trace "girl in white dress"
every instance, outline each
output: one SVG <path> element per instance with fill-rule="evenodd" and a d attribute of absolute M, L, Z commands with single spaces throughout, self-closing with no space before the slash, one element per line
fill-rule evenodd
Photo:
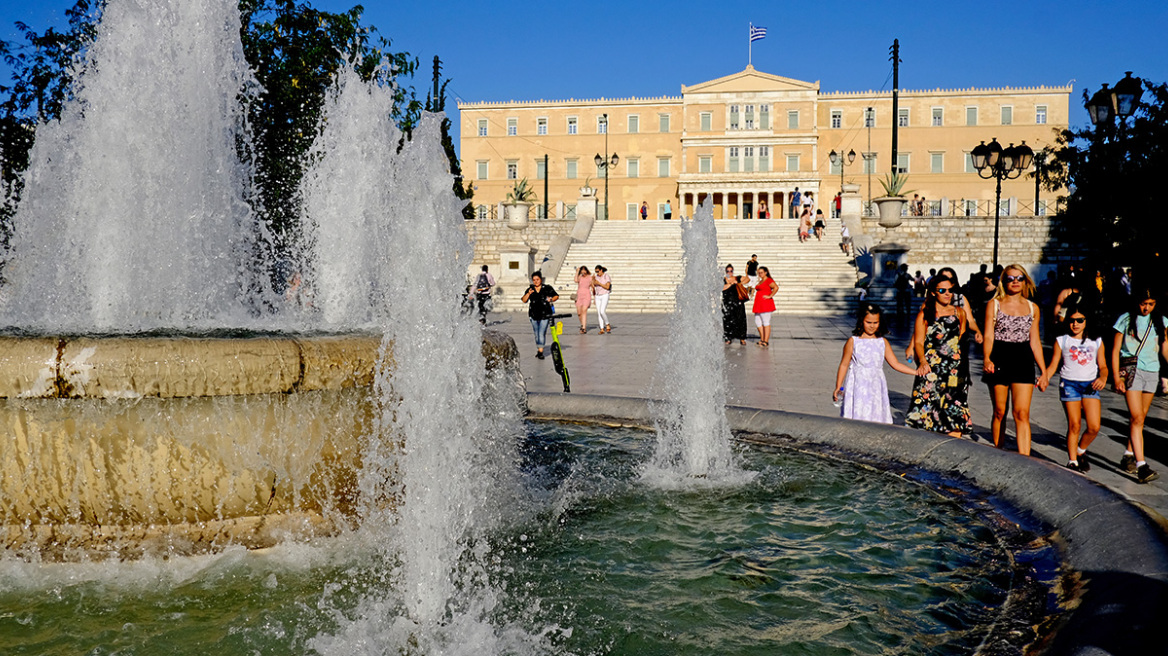
<path fill-rule="evenodd" d="M 887 382 L 883 369 L 885 361 L 895 370 L 910 375 L 916 375 L 916 370 L 900 362 L 884 336 L 888 331 L 881 309 L 874 304 L 866 303 L 860 308 L 856 327 L 844 347 L 833 394 L 833 401 L 839 402 L 842 395 L 841 417 L 890 424 L 892 417 L 888 394 Z"/>

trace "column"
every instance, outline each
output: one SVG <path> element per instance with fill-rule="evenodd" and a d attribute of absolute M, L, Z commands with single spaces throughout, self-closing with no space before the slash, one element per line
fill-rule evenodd
<path fill-rule="evenodd" d="M 721 211 L 721 215 L 722 219 L 726 219 L 729 207 L 728 198 L 729 200 L 729 192 L 723 190 L 721 192 L 722 196 Z"/>

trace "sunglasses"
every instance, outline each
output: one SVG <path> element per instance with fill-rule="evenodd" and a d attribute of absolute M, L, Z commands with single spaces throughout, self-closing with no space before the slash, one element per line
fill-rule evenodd
<path fill-rule="evenodd" d="M 1081 323 L 1085 323 L 1086 319 L 1087 318 L 1081 317 L 1077 318 L 1073 318 L 1069 319 L 1069 323 L 1076 324 Z"/>
<path fill-rule="evenodd" d="M 954 291 L 953 290 L 952 288 L 937 288 L 935 293 L 942 294 L 950 294 Z"/>
<path fill-rule="evenodd" d="M 1020 275 L 1009 275 L 1004 276 L 1005 282 L 1020 282 L 1025 280 L 1024 276 Z"/>

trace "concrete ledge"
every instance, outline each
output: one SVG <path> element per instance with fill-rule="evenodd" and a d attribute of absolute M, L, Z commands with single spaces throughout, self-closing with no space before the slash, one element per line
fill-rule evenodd
<path fill-rule="evenodd" d="M 1065 564 L 1081 576 L 1079 602 L 1041 653 L 1087 655 L 1164 653 L 1166 641 L 1158 625 L 1168 613 L 1168 539 L 1163 518 L 1083 476 L 1073 474 L 1054 464 L 957 439 L 896 426 L 849 421 L 787 412 L 728 407 L 728 419 L 734 431 L 788 436 L 799 442 L 862 460 L 874 460 L 917 468 L 946 477 L 963 479 L 1035 519 L 1061 547 Z M 619 423 L 647 426 L 651 424 L 648 400 L 617 397 L 532 393 L 528 399 L 530 417 Z"/>

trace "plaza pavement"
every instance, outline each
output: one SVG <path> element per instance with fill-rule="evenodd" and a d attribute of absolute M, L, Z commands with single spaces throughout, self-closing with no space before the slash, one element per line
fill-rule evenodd
<path fill-rule="evenodd" d="M 847 317 L 818 317 L 774 314 L 769 348 L 758 347 L 756 334 L 743 345 L 722 346 L 726 355 L 729 404 L 838 417 L 830 397 L 845 340 L 850 335 L 854 320 Z M 658 350 L 668 345 L 669 314 L 610 314 L 613 333 L 600 335 L 592 323 L 588 334 L 580 334 L 577 318 L 562 319 L 565 333 L 560 339 L 573 393 L 655 398 L 653 379 Z M 1163 398 L 1155 399 L 1144 429 L 1147 459 L 1162 478 L 1142 486 L 1117 468 L 1126 441 L 1127 413 L 1123 398 L 1108 387 L 1103 393 L 1102 432 L 1090 448 L 1092 456 L 1090 478 L 1168 517 L 1168 405 Z M 562 392 L 562 384 L 549 358 L 536 360 L 533 334 L 526 313 L 493 313 L 488 319 L 488 327 L 512 335 L 520 349 L 521 366 L 529 391 Z M 1065 440 L 1066 421 L 1055 383 L 1043 394 L 1036 390 L 1031 410 L 1033 439 L 1032 456 L 1062 465 L 1066 463 Z M 975 440 L 992 448 L 988 435 L 992 413 L 987 388 L 975 372 L 970 395 Z M 902 425 L 914 378 L 885 368 L 895 424 Z M 902 362 L 909 330 L 896 329 L 888 336 Z M 976 352 L 971 362 L 972 371 L 981 372 L 981 361 Z M 1011 419 L 1006 448 L 1015 450 Z"/>

